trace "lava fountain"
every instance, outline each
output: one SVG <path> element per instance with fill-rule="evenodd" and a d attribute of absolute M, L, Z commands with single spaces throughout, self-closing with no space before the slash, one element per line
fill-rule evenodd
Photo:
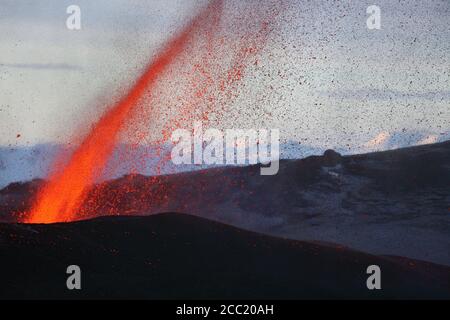
<path fill-rule="evenodd" d="M 146 91 L 151 89 L 156 80 L 183 51 L 185 46 L 200 24 L 211 14 L 221 8 L 222 0 L 213 0 L 197 16 L 174 37 L 170 40 L 153 61 L 148 66 L 129 91 L 119 102 L 107 111 L 93 127 L 73 154 L 66 165 L 60 170 L 56 170 L 50 177 L 49 181 L 38 194 L 35 204 L 25 218 L 26 223 L 50 223 L 60 221 L 70 221 L 76 219 L 76 213 L 83 200 L 85 191 L 98 177 L 109 158 L 117 142 L 118 136 L 132 110 Z"/>
<path fill-rule="evenodd" d="M 274 21 L 281 4 L 277 1 L 273 2 L 269 10 L 263 9 L 259 2 L 251 3 L 246 11 L 233 8 L 237 14 L 231 18 L 223 13 L 225 5 L 224 0 L 213 0 L 164 46 L 127 93 L 115 105 L 111 106 L 91 129 L 67 161 L 57 160 L 54 165 L 48 181 L 38 192 L 33 204 L 22 220 L 27 223 L 48 223 L 73 221 L 103 213 L 116 214 L 120 213 L 102 210 L 103 204 L 98 202 L 105 198 L 103 193 L 111 194 L 99 187 L 92 195 L 92 187 L 108 168 L 108 163 L 124 132 L 146 119 L 154 123 L 163 120 L 164 124 L 161 130 L 164 142 L 170 133 L 184 122 L 195 117 L 208 121 L 208 114 L 213 109 L 216 114 L 237 95 L 236 84 L 241 81 L 245 67 L 257 65 L 257 55 L 265 44 L 269 33 L 269 22 Z M 179 68 L 181 64 L 186 69 L 187 65 L 195 67 L 187 72 L 188 91 L 183 98 L 186 102 L 170 116 L 168 110 L 173 101 L 172 89 L 176 92 L 178 87 L 172 88 L 166 84 L 168 73 L 172 79 L 180 79 Z M 233 28 L 217 32 L 218 21 L 223 19 L 234 20 Z M 130 187 L 126 186 L 113 195 L 120 202 L 129 191 Z M 132 132 L 133 139 L 137 144 L 145 135 L 140 128 Z M 156 107 L 157 101 L 153 100 L 148 104 L 142 103 L 150 94 L 152 99 L 164 99 L 160 109 Z M 161 85 L 165 85 L 165 95 L 161 93 Z M 198 81 L 196 75 L 200 74 L 203 81 Z M 139 164 L 140 159 L 131 159 Z M 200 105 L 206 105 L 206 112 Z M 146 195 L 144 201 L 149 201 Z M 86 210 L 86 204 L 91 207 Z"/>

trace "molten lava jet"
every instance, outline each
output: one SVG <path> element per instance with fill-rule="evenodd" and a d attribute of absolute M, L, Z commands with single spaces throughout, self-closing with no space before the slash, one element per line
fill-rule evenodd
<path fill-rule="evenodd" d="M 224 5 L 223 0 L 213 0 L 186 26 L 169 41 L 136 81 L 127 94 L 108 110 L 92 128 L 71 156 L 68 161 L 57 160 L 48 182 L 39 191 L 31 210 L 25 214 L 23 221 L 29 223 L 47 223 L 73 221 L 87 216 L 80 211 L 88 195 L 88 191 L 101 175 L 119 141 L 121 132 L 130 125 L 126 123 L 137 114 L 150 113 L 151 121 L 167 116 L 155 114 L 153 109 L 143 111 L 138 108 L 140 102 L 148 92 L 156 91 L 157 82 L 168 69 L 187 52 L 193 39 L 204 38 L 212 44 L 212 38 L 210 30 L 217 22 L 217 17 L 221 16 Z M 229 99 L 235 95 L 229 91 L 234 89 L 235 82 L 242 78 L 244 65 L 253 65 L 255 61 L 248 61 L 255 56 L 264 41 L 265 37 L 258 38 L 258 32 L 263 35 L 268 35 L 267 21 L 257 24 L 252 21 L 248 25 L 257 25 L 259 30 L 246 30 L 247 34 L 240 37 L 236 35 L 230 35 L 234 56 L 231 66 L 215 73 L 221 74 L 215 77 L 208 72 L 206 64 L 202 63 L 195 65 L 209 81 L 202 87 L 195 83 L 195 99 L 200 101 L 186 103 L 185 109 L 178 110 L 177 115 L 181 119 L 185 113 L 193 112 L 203 100 L 212 101 L 217 91 Z M 167 139 L 167 133 L 173 131 L 173 126 L 178 126 L 180 119 L 173 119 L 170 125 L 166 125 L 162 130 L 162 135 Z M 219 61 L 226 60 L 217 57 L 213 46 L 209 44 L 206 55 L 207 59 Z M 222 36 L 216 36 L 215 42 L 221 44 L 226 43 L 226 38 Z M 230 56 L 227 52 L 219 49 L 220 54 Z M 201 114 L 202 119 L 206 119 L 207 115 Z"/>
<path fill-rule="evenodd" d="M 172 39 L 148 67 L 125 97 L 124 97 L 99 120 L 72 156 L 68 163 L 62 171 L 56 173 L 50 178 L 50 182 L 45 186 L 38 196 L 37 201 L 25 221 L 31 223 L 49 223 L 57 221 L 69 221 L 75 218 L 76 212 L 82 202 L 85 189 L 92 184 L 113 151 L 119 132 L 123 127 L 128 115 L 146 90 L 152 85 L 158 77 L 174 60 L 181 52 L 198 25 L 204 19 L 214 10 L 218 10 L 221 4 L 221 0 L 213 1 L 182 30 L 177 36 Z"/>

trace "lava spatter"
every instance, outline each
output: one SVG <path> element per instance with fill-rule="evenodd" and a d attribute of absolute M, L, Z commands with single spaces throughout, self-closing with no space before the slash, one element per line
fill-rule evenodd
<path fill-rule="evenodd" d="M 263 46 L 270 31 L 269 24 L 274 18 L 273 10 L 267 15 L 263 10 L 255 9 L 246 22 L 238 17 L 239 24 L 238 31 L 224 28 L 219 26 L 224 15 L 223 10 L 224 4 L 222 0 L 216 0 L 211 2 L 190 23 L 168 42 L 124 97 L 101 117 L 68 160 L 56 162 L 48 183 L 42 187 L 31 210 L 25 215 L 24 221 L 30 223 L 47 223 L 76 220 L 101 214 L 117 214 L 116 210 L 99 210 L 105 207 L 100 200 L 105 198 L 101 186 L 96 188 L 93 195 L 92 186 L 103 174 L 113 153 L 125 131 L 129 131 L 133 148 L 142 143 L 146 136 L 142 131 L 142 118 L 154 123 L 164 123 L 156 130 L 161 134 L 157 144 L 162 145 L 169 140 L 170 133 L 175 129 L 199 119 L 208 122 L 212 113 L 226 113 L 226 105 L 238 95 L 237 84 L 243 78 L 246 67 L 255 65 L 256 55 Z M 183 94 L 181 106 L 175 110 L 169 110 L 174 94 L 167 94 L 172 88 L 167 82 L 173 81 L 167 77 L 183 78 L 179 70 L 179 66 L 194 65 L 192 72 L 184 72 L 188 89 Z M 153 200 L 159 203 L 167 201 L 171 191 L 153 188 L 158 193 L 142 201 L 149 202 Z M 113 198 L 116 203 L 123 201 L 124 195 L 134 191 L 131 185 L 120 189 Z M 145 159 L 131 159 L 134 163 L 132 172 L 139 172 L 140 167 L 145 166 Z M 170 160 L 160 154 L 147 155 L 160 159 L 157 167 Z M 162 104 L 168 108 L 154 108 L 153 99 L 165 99 Z M 160 91 L 161 86 L 165 87 L 166 94 L 161 96 Z M 262 13 L 255 22 L 255 12 Z M 174 88 L 173 92 L 179 92 L 178 88 Z M 245 16 L 245 12 L 237 15 Z M 152 186 L 144 186 L 151 190 Z"/>

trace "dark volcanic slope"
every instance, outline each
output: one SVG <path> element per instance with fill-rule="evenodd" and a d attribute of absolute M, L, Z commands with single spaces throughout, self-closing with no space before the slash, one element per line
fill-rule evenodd
<path fill-rule="evenodd" d="M 165 212 L 184 212 L 223 222 L 238 227 L 276 236 L 302 240 L 315 240 L 342 244 L 366 252 L 405 256 L 450 266 L 450 141 L 440 143 L 361 155 L 343 156 L 329 150 L 322 156 L 313 156 L 299 160 L 281 160 L 279 174 L 272 176 L 261 176 L 259 166 L 217 168 L 187 173 L 155 177 L 131 175 L 97 185 L 90 190 L 81 212 L 86 218 L 101 215 L 135 215 Z M 41 181 L 12 184 L 0 191 L 0 221 L 15 221 L 14 212 L 26 211 Z"/>
<path fill-rule="evenodd" d="M 192 216 L 176 214 L 163 214 L 147 217 L 110 217 L 65 224 L 39 225 L 0 224 L 0 298 L 235 298 L 450 298 L 450 268 L 411 260 L 375 256 L 335 247 L 275 238 L 245 231 Z M 70 291 L 66 289 L 66 267 L 72 264 L 80 265 L 82 272 L 82 291 Z M 366 267 L 372 264 L 380 265 L 382 272 L 382 291 L 369 291 L 366 287 Z"/>

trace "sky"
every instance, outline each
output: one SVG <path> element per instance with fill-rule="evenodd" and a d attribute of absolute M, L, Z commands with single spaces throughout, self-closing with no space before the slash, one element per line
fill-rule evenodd
<path fill-rule="evenodd" d="M 229 121 L 224 120 L 223 127 L 280 128 L 282 139 L 314 147 L 342 149 L 352 153 L 440 141 L 450 138 L 450 0 L 366 1 L 291 1 L 281 17 L 277 28 L 262 54 L 263 65 L 259 72 L 246 79 L 255 89 L 242 95 L 231 105 Z M 98 119 L 108 105 L 102 102 L 112 93 L 120 95 L 120 89 L 137 75 L 166 40 L 192 16 L 207 1 L 175 0 L 139 1 L 135 0 L 57 1 L 0 0 L 0 29 L 2 36 L 0 43 L 0 146 L 30 146 L 43 143 L 66 143 L 73 133 Z M 65 23 L 67 18 L 66 7 L 75 4 L 81 8 L 81 30 L 67 30 Z M 381 8 L 381 30 L 368 30 L 366 8 L 374 4 Z M 257 99 L 258 91 L 273 87 L 271 98 L 263 101 Z M 257 101 L 261 113 L 250 113 Z"/>

